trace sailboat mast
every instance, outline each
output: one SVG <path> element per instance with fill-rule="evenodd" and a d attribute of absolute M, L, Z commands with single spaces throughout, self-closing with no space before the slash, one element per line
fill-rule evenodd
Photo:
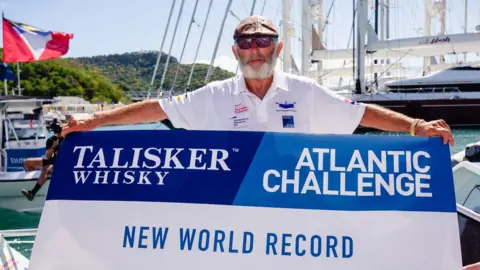
<path fill-rule="evenodd" d="M 465 0 L 465 4 L 464 17 L 464 32 L 466 35 L 467 31 L 467 25 L 468 21 L 467 23 L 468 9 L 468 0 Z M 464 56 L 464 61 L 466 64 L 467 60 L 467 54 L 465 51 Z"/>
<path fill-rule="evenodd" d="M 291 6 L 290 0 L 283 0 L 283 19 L 282 17 L 283 25 L 283 43 L 284 41 L 283 48 L 283 71 L 288 73 L 289 71 L 290 73 L 291 63 L 291 23 L 290 14 L 291 16 L 290 8 L 290 4 Z"/>
<path fill-rule="evenodd" d="M 150 88 L 148 92 L 148 99 L 150 96 L 150 90 L 152 89 L 153 85 L 157 72 L 161 58 L 162 54 L 163 47 L 165 42 L 169 27 L 171 19 L 176 1 L 177 0 L 173 0 L 172 3 L 167 23 L 161 45 L 154 69 L 150 85 Z"/>
<path fill-rule="evenodd" d="M 357 72 L 356 85 L 356 93 L 360 94 L 363 92 L 365 84 L 365 55 L 366 51 L 365 44 L 365 38 L 367 29 L 368 11 L 368 4 L 366 0 L 358 0 L 357 3 L 357 46 L 356 53 L 357 61 L 356 68 Z"/>
<path fill-rule="evenodd" d="M 302 26 L 301 30 L 302 34 L 302 40 L 301 44 L 302 52 L 301 69 L 301 73 L 304 77 L 309 75 L 310 63 L 311 62 L 310 57 L 311 50 L 312 44 L 312 22 L 310 14 L 311 10 L 310 0 L 303 0 L 302 3 L 302 19 L 301 17 Z"/>
<path fill-rule="evenodd" d="M 252 16 L 255 8 L 256 2 L 256 0 L 253 1 L 253 2 L 249 16 Z M 238 63 L 237 65 L 235 75 L 237 75 L 239 67 Z"/>
<path fill-rule="evenodd" d="M 209 16 L 212 5 L 212 1 L 214 0 L 210 0 L 209 5 L 206 16 L 204 24 L 199 41 L 194 59 L 191 69 L 189 77 L 187 84 L 187 90 L 190 85 L 193 74 L 194 69 L 197 58 L 198 57 L 199 49 L 201 45 L 203 37 L 205 31 Z"/>
<path fill-rule="evenodd" d="M 171 51 L 173 47 L 173 45 L 175 41 L 176 34 L 183 9 L 184 4 L 185 0 L 182 0 L 180 7 L 180 8 L 176 23 L 174 30 L 173 37 L 171 42 L 169 51 L 165 65 L 164 70 L 162 77 L 160 86 L 158 90 L 158 96 L 160 96 L 165 79 L 168 68 L 169 62 L 171 55 Z"/>
<path fill-rule="evenodd" d="M 232 3 L 232 0 L 229 0 L 225 12 L 222 22 L 219 34 L 217 39 L 216 44 L 213 55 L 211 59 L 211 62 L 208 69 L 205 79 L 204 83 L 207 84 L 210 79 L 212 73 L 213 65 L 215 60 L 219 45 L 222 35 L 226 19 Z"/>
<path fill-rule="evenodd" d="M 17 67 L 17 72 L 18 88 L 18 95 L 19 95 L 23 94 L 21 92 L 22 89 L 21 86 L 20 71 L 21 71 L 20 68 L 19 62 L 16 63 Z"/>
<path fill-rule="evenodd" d="M 190 23 L 185 40 L 183 46 L 179 60 L 179 65 L 178 63 L 177 67 L 172 85 L 170 91 L 169 95 L 171 96 L 173 90 L 175 86 L 178 75 L 180 68 L 180 64 L 183 58 L 183 56 L 187 43 L 191 28 L 191 27 L 195 21 L 194 16 L 195 16 L 198 3 L 198 0 L 196 0 L 195 3 L 194 10 L 191 17 L 190 22 Z"/>

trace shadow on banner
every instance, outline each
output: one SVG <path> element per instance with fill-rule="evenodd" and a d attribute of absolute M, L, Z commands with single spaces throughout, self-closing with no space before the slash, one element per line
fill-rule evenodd
<path fill-rule="evenodd" d="M 31 258 L 31 269 L 148 269 L 160 267 L 164 269 L 425 269 L 460 269 L 462 264 L 449 148 L 438 138 L 338 135 L 314 135 L 281 133 L 162 130 L 138 130 L 134 131 L 101 131 L 68 135 L 60 148 Z"/>

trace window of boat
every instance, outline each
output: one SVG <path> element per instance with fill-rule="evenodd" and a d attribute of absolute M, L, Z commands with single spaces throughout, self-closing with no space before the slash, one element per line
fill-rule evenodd
<path fill-rule="evenodd" d="M 20 140 L 24 140 L 40 138 L 45 138 L 45 134 L 43 133 L 43 129 L 39 120 L 31 119 L 33 120 L 17 119 L 11 119 L 12 126 L 8 127 L 8 136 L 9 140 L 16 140 L 16 136 Z M 13 125 L 13 131 L 12 127 Z"/>
<path fill-rule="evenodd" d="M 471 189 L 465 200 L 463 204 L 464 207 L 468 208 L 480 213 L 480 185 L 477 185 Z"/>

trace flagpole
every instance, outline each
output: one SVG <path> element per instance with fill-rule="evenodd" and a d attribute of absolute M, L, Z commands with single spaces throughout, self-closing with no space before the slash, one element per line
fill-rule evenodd
<path fill-rule="evenodd" d="M 17 72 L 18 88 L 18 95 L 21 95 L 21 89 L 20 70 L 19 62 L 15 63 L 17 64 Z"/>
<path fill-rule="evenodd" d="M 4 79 L 4 84 L 5 96 L 9 95 L 8 94 L 7 81 L 8 80 Z"/>

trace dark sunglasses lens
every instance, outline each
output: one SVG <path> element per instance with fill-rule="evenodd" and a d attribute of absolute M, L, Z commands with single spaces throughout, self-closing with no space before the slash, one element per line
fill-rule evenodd
<path fill-rule="evenodd" d="M 260 37 L 262 38 L 257 38 L 256 41 L 258 47 L 263 48 L 269 47 L 271 45 L 272 39 L 269 37 Z"/>
<path fill-rule="evenodd" d="M 250 39 L 238 39 L 237 42 L 238 46 L 242 49 L 250 49 L 252 44 L 252 40 Z"/>

